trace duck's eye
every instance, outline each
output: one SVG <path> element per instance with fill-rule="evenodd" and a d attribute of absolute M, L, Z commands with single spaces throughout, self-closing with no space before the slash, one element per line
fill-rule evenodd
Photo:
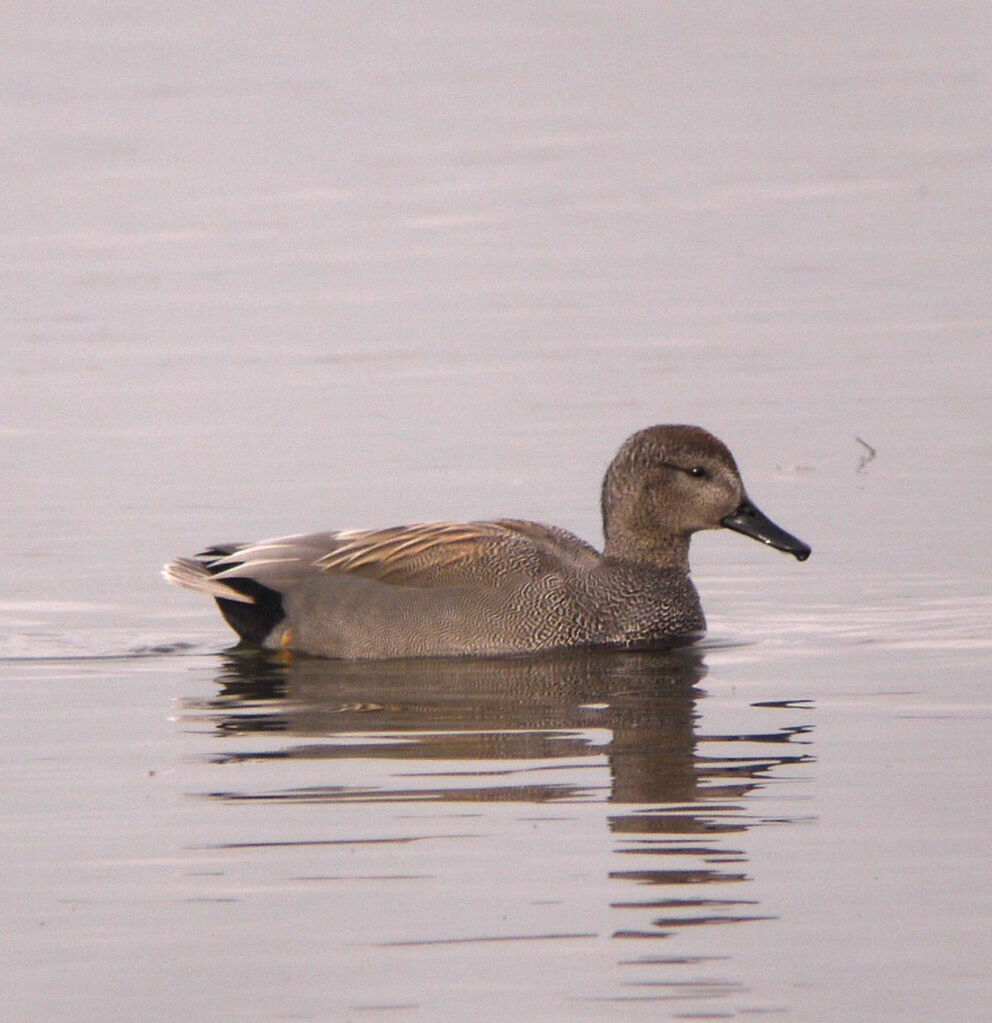
<path fill-rule="evenodd" d="M 710 475 L 708 471 L 705 467 L 697 465 L 689 468 L 687 471 L 690 476 L 703 479 L 708 478 Z"/>

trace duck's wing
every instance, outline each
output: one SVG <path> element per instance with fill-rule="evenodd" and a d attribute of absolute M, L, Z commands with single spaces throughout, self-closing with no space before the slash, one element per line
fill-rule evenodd
<path fill-rule="evenodd" d="M 478 584 L 513 573 L 535 575 L 572 562 L 599 557 L 593 548 L 565 530 L 527 521 L 506 519 L 502 520 L 467 522 L 438 522 L 337 534 L 335 547 L 319 560 L 321 571 L 355 573 L 396 585 L 433 586 L 469 582 Z"/>
<path fill-rule="evenodd" d="M 576 567 L 598 558 L 596 550 L 567 531 L 522 520 L 498 520 L 462 523 L 434 522 L 370 530 L 352 530 L 287 536 L 248 544 L 225 544 L 209 548 L 194 559 L 177 559 L 165 569 L 166 579 L 178 585 L 234 600 L 251 601 L 253 596 L 245 587 L 246 579 L 282 594 L 323 573 L 356 575 L 397 586 L 430 587 L 497 582 L 512 574 L 535 576 L 568 562 Z"/>
<path fill-rule="evenodd" d="M 454 582 L 467 575 L 474 578 L 480 567 L 491 562 L 495 549 L 503 549 L 506 556 L 527 557 L 531 552 L 508 531 L 493 523 L 433 522 L 371 530 L 347 531 L 336 534 L 334 547 L 319 559 L 318 567 L 323 572 L 356 574 L 397 585 L 436 585 Z"/>

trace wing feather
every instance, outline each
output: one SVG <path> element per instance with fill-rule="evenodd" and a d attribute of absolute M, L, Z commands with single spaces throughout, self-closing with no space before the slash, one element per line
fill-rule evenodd
<path fill-rule="evenodd" d="M 432 522 L 376 529 L 292 535 L 246 544 L 217 545 L 201 553 L 197 560 L 179 559 L 171 565 L 170 581 L 219 596 L 243 600 L 245 596 L 232 596 L 227 581 L 247 578 L 283 593 L 322 573 L 354 574 L 394 585 L 426 586 L 455 585 L 462 583 L 485 584 L 512 572 L 535 576 L 555 564 L 571 563 L 574 567 L 599 556 L 594 548 L 567 531 L 531 522 L 510 519 L 472 522 Z"/>
<path fill-rule="evenodd" d="M 350 533 L 345 541 L 318 560 L 320 570 L 335 572 L 358 572 L 382 579 L 390 578 L 395 581 L 419 575 L 426 570 L 436 573 L 444 567 L 467 562 L 491 549 L 493 542 L 509 539 L 507 532 L 494 523 L 472 523 L 438 522 Z"/>

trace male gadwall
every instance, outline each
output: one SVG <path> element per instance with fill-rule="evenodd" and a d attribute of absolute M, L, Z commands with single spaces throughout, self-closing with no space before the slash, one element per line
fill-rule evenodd
<path fill-rule="evenodd" d="M 688 550 L 692 532 L 724 526 L 805 560 L 811 548 L 773 523 L 748 500 L 733 455 L 719 439 L 696 426 L 666 425 L 640 430 L 624 443 L 605 474 L 601 497 L 605 544 L 603 553 L 562 528 L 513 519 L 471 522 L 435 522 L 382 529 L 326 532 L 210 547 L 194 559 L 177 557 L 162 572 L 170 583 L 213 596 L 226 620 L 246 643 L 322 656 L 351 659 L 522 653 L 576 646 L 649 647 L 705 631 L 705 618 L 689 572 Z"/>

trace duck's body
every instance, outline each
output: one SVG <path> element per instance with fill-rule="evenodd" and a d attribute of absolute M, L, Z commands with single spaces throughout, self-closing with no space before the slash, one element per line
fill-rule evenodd
<path fill-rule="evenodd" d="M 625 442 L 606 474 L 602 495 L 606 547 L 602 553 L 564 529 L 512 519 L 464 523 L 440 522 L 373 530 L 328 532 L 212 547 L 194 559 L 177 559 L 164 569 L 169 582 L 214 596 L 226 619 L 245 641 L 266 647 L 347 659 L 519 653 L 582 645 L 651 646 L 705 631 L 705 620 L 687 563 L 691 532 L 725 525 L 806 559 L 810 549 L 766 519 L 746 498 L 734 460 L 722 443 L 698 427 L 670 426 L 645 429 Z"/>

